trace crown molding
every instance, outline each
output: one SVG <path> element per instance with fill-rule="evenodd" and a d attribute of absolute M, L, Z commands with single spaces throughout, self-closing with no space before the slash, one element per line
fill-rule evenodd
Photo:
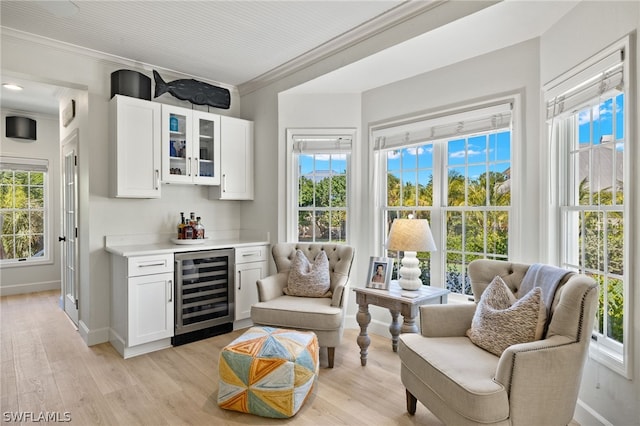
<path fill-rule="evenodd" d="M 435 8 L 451 0 L 412 1 L 408 0 L 388 11 L 354 28 L 291 60 L 244 83 L 237 86 L 241 96 L 245 95 L 260 89 L 329 57 L 334 55 L 417 16 Z"/>
<path fill-rule="evenodd" d="M 125 66 L 140 70 L 152 71 L 153 69 L 176 76 L 191 78 L 229 89 L 232 92 L 237 92 L 237 87 L 229 84 L 213 80 L 205 77 L 188 74 L 187 73 L 115 55 L 76 45 L 22 31 L 7 27 L 0 26 L 0 33 L 2 37 L 3 43 L 12 38 L 36 44 L 60 51 L 79 55 L 92 58 L 109 66 Z"/>

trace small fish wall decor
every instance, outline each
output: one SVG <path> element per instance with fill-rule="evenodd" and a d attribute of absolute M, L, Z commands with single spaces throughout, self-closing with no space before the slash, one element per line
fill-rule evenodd
<path fill-rule="evenodd" d="M 185 100 L 197 105 L 206 105 L 227 110 L 230 106 L 230 93 L 228 89 L 223 88 L 192 79 L 182 79 L 169 82 L 164 81 L 157 71 L 153 70 L 155 85 L 155 98 L 167 92 L 181 100 Z"/>

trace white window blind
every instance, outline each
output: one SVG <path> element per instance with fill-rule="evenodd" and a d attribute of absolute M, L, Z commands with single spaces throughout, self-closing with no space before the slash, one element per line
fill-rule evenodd
<path fill-rule="evenodd" d="M 0 169 L 3 170 L 21 171 L 25 171 L 48 172 L 48 160 L 40 159 L 30 159 L 14 157 L 10 157 L 2 156 L 0 159 Z"/>
<path fill-rule="evenodd" d="M 624 50 L 620 49 L 601 59 L 584 71 L 578 72 L 563 80 L 551 83 L 546 89 L 546 118 L 548 119 L 568 113 L 574 112 L 586 103 L 622 85 L 623 81 L 623 74 Z"/>
<path fill-rule="evenodd" d="M 293 135 L 293 152 L 300 154 L 344 153 L 351 153 L 352 139 L 350 136 L 341 136 L 328 138 L 315 136 Z"/>
<path fill-rule="evenodd" d="M 400 123 L 381 129 L 374 129 L 373 134 L 375 143 L 374 150 L 381 150 L 394 149 L 400 147 L 405 147 L 435 140 L 452 139 L 486 131 L 503 129 L 511 127 L 512 105 L 511 101 L 495 105 L 482 106 L 464 111 L 452 111 L 436 116 L 426 117 L 408 122 Z"/>

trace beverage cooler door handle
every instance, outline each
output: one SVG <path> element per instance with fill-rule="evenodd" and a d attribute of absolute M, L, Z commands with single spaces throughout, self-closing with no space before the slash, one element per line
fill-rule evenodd
<path fill-rule="evenodd" d="M 173 301 L 173 280 L 168 280 L 169 292 L 169 297 L 168 301 L 169 303 Z"/>

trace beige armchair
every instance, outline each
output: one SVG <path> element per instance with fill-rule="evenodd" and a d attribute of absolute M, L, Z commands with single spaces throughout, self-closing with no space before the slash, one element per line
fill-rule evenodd
<path fill-rule="evenodd" d="M 317 336 L 319 347 L 327 347 L 329 368 L 333 368 L 334 363 L 335 347 L 339 345 L 344 330 L 345 290 L 349 283 L 349 276 L 354 255 L 354 249 L 347 245 L 323 243 L 281 243 L 273 245 L 272 252 L 277 270 L 276 274 L 257 281 L 259 301 L 251 307 L 251 317 L 254 324 L 275 327 L 314 331 Z M 292 262 L 298 249 L 302 251 L 309 261 L 313 261 L 321 250 L 326 252 L 329 263 L 331 297 L 304 297 L 285 295 L 283 290 L 287 285 Z"/>
<path fill-rule="evenodd" d="M 543 339 L 509 346 L 499 357 L 473 344 L 465 334 L 470 327 L 477 304 L 428 305 L 420 308 L 421 334 L 401 334 L 399 345 L 399 355 L 401 362 L 401 379 L 406 389 L 407 409 L 410 414 L 415 414 L 417 399 L 447 425 L 566 425 L 572 420 L 597 307 L 598 287 L 592 278 L 572 272 L 560 281 L 550 308 L 547 333 Z M 516 297 L 523 278 L 530 265 L 492 260 L 476 260 L 469 264 L 468 271 L 476 303 L 495 275 L 500 275 Z"/>

